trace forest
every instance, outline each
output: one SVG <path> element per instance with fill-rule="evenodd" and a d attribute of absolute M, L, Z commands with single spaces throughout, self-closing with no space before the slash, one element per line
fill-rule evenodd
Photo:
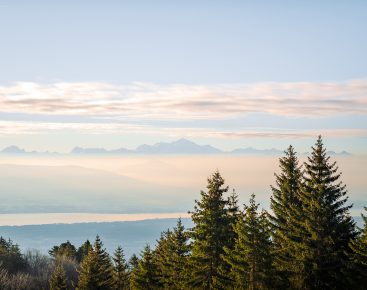
<path fill-rule="evenodd" d="M 302 289 L 367 289 L 367 216 L 362 215 L 364 224 L 359 228 L 350 214 L 351 204 L 348 200 L 348 193 L 337 164 L 328 155 L 320 135 L 306 161 L 300 165 L 295 149 L 290 145 L 279 160 L 279 172 L 275 174 L 275 183 L 271 186 L 270 211 L 261 210 L 254 194 L 250 195 L 248 201 L 242 206 L 235 190 L 231 191 L 218 170 L 208 177 L 206 190 L 201 191 L 194 207 L 190 212 L 194 227 L 186 229 L 179 219 L 176 226 L 161 233 L 154 248 L 147 244 L 142 252 L 127 259 L 124 254 L 123 247 L 117 247 L 113 255 L 108 254 L 99 235 L 91 242 L 87 240 L 81 245 L 76 246 L 67 241 L 50 249 L 48 256 L 35 251 L 21 252 L 19 246 L 12 241 L 4 238 L 0 238 L 0 289 L 40 289 L 63 290 L 70 289 L 91 290 L 148 289 Z"/>

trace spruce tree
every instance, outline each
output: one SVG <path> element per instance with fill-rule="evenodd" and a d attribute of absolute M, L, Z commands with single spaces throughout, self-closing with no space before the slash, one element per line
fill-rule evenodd
<path fill-rule="evenodd" d="M 175 290 L 186 289 L 187 266 L 189 251 L 188 236 L 182 223 L 181 219 L 179 219 L 176 227 L 174 227 L 173 231 L 167 231 L 162 234 L 155 251 L 156 255 L 157 263 L 159 270 L 160 281 L 162 286 L 162 288 Z"/>
<path fill-rule="evenodd" d="M 135 254 L 133 254 L 130 258 L 128 264 L 128 268 L 130 273 L 131 272 L 133 271 L 138 267 L 139 263 L 139 259 L 137 255 Z"/>
<path fill-rule="evenodd" d="M 238 204 L 238 196 L 234 189 L 228 199 L 228 225 L 227 240 L 224 247 L 228 249 L 234 249 L 235 241 L 237 237 L 237 232 L 233 229 L 238 220 L 242 216 Z M 221 278 L 216 281 L 218 281 L 216 287 L 225 289 L 229 288 L 226 286 L 233 284 L 230 275 L 231 268 L 229 263 L 225 261 L 225 262 L 221 264 L 218 270 L 220 274 Z"/>
<path fill-rule="evenodd" d="M 2 237 L 0 237 L 0 265 L 1 267 L 6 269 L 8 272 L 12 274 L 23 270 L 27 267 L 27 262 L 21 252 L 18 245 L 13 243 L 10 239 L 7 240 Z"/>
<path fill-rule="evenodd" d="M 266 211 L 258 212 L 258 204 L 255 203 L 255 196 L 251 195 L 249 206 L 245 206 L 243 217 L 239 218 L 234 226 L 234 230 L 236 235 L 234 248 L 225 247 L 223 258 L 231 266 L 232 289 L 270 289 L 273 275 L 272 268 L 272 245 L 270 237 L 271 230 Z"/>
<path fill-rule="evenodd" d="M 50 286 L 50 290 L 66 290 L 68 289 L 67 284 L 67 280 L 65 271 L 61 263 L 57 262 L 55 266 L 54 270 L 50 278 L 50 282 L 49 280 Z"/>
<path fill-rule="evenodd" d="M 237 236 L 235 232 L 233 227 L 236 222 L 241 215 L 240 209 L 238 203 L 239 198 L 234 188 L 231 194 L 228 199 L 228 210 L 229 224 L 232 226 L 227 230 L 229 230 L 228 235 L 228 239 L 227 248 L 233 247 L 235 239 Z"/>
<path fill-rule="evenodd" d="M 113 259 L 114 263 L 113 280 L 113 289 L 115 290 L 119 290 L 128 289 L 129 283 L 128 270 L 128 266 L 125 260 L 122 248 L 120 246 L 115 250 Z"/>
<path fill-rule="evenodd" d="M 281 172 L 275 175 L 276 181 L 276 186 L 271 186 L 272 194 L 270 204 L 273 213 L 270 217 L 273 229 L 273 235 L 274 249 L 276 254 L 274 257 L 274 264 L 278 272 L 278 286 L 284 288 L 288 287 L 295 288 L 302 284 L 303 270 L 302 265 L 297 259 L 295 249 L 295 244 L 301 240 L 298 233 L 299 223 L 302 219 L 302 207 L 300 198 L 300 194 L 302 186 L 302 171 L 295 151 L 291 145 L 285 152 L 285 156 L 279 159 L 279 165 Z"/>
<path fill-rule="evenodd" d="M 79 278 L 77 290 L 101 289 L 99 283 L 99 276 L 98 257 L 96 253 L 92 250 L 90 250 L 88 254 L 83 260 L 80 265 L 80 267 L 78 271 L 79 273 Z"/>
<path fill-rule="evenodd" d="M 131 288 L 132 282 L 131 284 L 132 277 L 132 273 L 137 270 L 139 263 L 139 259 L 136 254 L 133 254 L 130 258 L 128 262 L 128 270 L 129 286 L 130 288 L 128 289 L 132 289 Z"/>
<path fill-rule="evenodd" d="M 296 250 L 299 260 L 303 262 L 304 276 L 304 284 L 301 286 L 305 289 L 347 289 L 349 286 L 345 278 L 345 274 L 347 270 L 347 257 L 349 250 L 348 244 L 355 238 L 355 225 L 349 213 L 351 205 L 347 205 L 347 193 L 346 188 L 339 179 L 341 174 L 339 173 L 335 162 L 330 162 L 330 158 L 326 152 L 320 135 L 305 165 L 305 170 L 304 181 L 301 199 L 303 214 L 302 222 L 299 227 L 299 236 L 301 239 Z"/>
<path fill-rule="evenodd" d="M 83 260 L 80 267 L 79 272 L 80 276 L 79 277 L 78 289 L 81 290 L 93 289 L 96 290 L 108 290 L 112 289 L 113 285 L 113 269 L 110 257 L 104 248 L 99 236 L 97 236 L 94 245 L 93 250 L 90 250 L 87 256 Z"/>
<path fill-rule="evenodd" d="M 154 251 L 156 260 L 157 270 L 157 274 L 159 279 L 160 285 L 161 285 L 163 289 L 168 289 L 172 287 L 172 283 L 170 277 L 171 276 L 168 269 L 169 266 L 167 261 L 172 253 L 171 254 L 172 232 L 169 230 L 162 232 L 160 238 L 157 242 L 157 245 Z"/>
<path fill-rule="evenodd" d="M 154 252 L 151 249 L 149 245 L 146 245 L 141 255 L 138 266 L 131 274 L 131 289 L 136 290 L 150 290 L 161 289 L 159 281 L 158 269 Z"/>
<path fill-rule="evenodd" d="M 103 244 L 99 237 L 100 236 L 97 236 L 93 247 L 95 252 L 97 256 L 97 265 L 99 270 L 98 273 L 98 283 L 101 288 L 99 289 L 111 289 L 111 288 L 113 284 L 113 276 L 112 278 L 113 271 L 113 267 L 111 261 L 111 259 L 109 255 L 103 247 Z"/>
<path fill-rule="evenodd" d="M 78 262 L 80 263 L 84 258 L 85 257 L 88 255 L 89 251 L 93 249 L 92 244 L 88 241 L 90 240 L 86 240 L 78 249 L 76 253 L 76 257 Z"/>
<path fill-rule="evenodd" d="M 222 271 L 225 267 L 225 263 L 222 258 L 223 251 L 223 247 L 228 245 L 231 230 L 231 219 L 228 213 L 228 201 L 223 195 L 228 191 L 228 187 L 224 185 L 224 180 L 217 170 L 208 180 L 207 192 L 201 191 L 201 200 L 196 200 L 194 210 L 191 214 L 194 226 L 191 232 L 192 244 L 192 254 L 190 264 L 190 276 L 189 283 L 191 287 L 201 289 L 221 289 L 223 284 L 227 279 L 227 274 Z"/>
<path fill-rule="evenodd" d="M 351 281 L 354 285 L 354 289 L 365 289 L 367 282 L 367 216 L 362 214 L 362 218 L 364 223 L 364 227 L 360 231 L 359 235 L 357 239 L 351 242 L 350 247 L 352 251 L 351 256 L 350 254 L 352 265 L 353 275 Z M 365 211 L 367 211 L 367 207 L 365 207 Z"/>

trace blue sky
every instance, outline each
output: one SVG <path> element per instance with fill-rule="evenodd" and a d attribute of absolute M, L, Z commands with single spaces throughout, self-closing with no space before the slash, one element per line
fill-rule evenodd
<path fill-rule="evenodd" d="M 367 154 L 367 66 L 365 54 L 367 50 L 366 28 L 367 2 L 360 1 L 37 1 L 5 1 L 0 2 L 0 147 L 16 144 L 29 149 L 67 151 L 74 146 L 117 148 L 177 139 L 183 137 L 202 143 L 208 143 L 224 149 L 252 146 L 260 148 L 275 147 L 281 149 L 292 143 L 302 151 L 308 150 L 319 133 L 325 135 L 329 148 Z"/>

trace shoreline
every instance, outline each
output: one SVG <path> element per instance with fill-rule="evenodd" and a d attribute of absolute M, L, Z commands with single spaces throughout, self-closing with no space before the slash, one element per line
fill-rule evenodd
<path fill-rule="evenodd" d="M 139 221 L 157 219 L 167 219 L 188 218 L 191 216 L 187 213 L 145 213 L 123 214 L 97 213 L 29 213 L 19 214 L 13 213 L 11 214 L 0 214 L 0 226 L 17 226 L 38 225 L 61 224 L 91 223 L 118 222 Z"/>

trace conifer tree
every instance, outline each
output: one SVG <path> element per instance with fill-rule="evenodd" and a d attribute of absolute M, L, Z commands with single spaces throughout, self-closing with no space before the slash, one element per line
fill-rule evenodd
<path fill-rule="evenodd" d="M 284 157 L 279 158 L 279 165 L 281 172 L 275 175 L 276 181 L 276 186 L 271 186 L 272 194 L 270 204 L 273 213 L 270 217 L 273 229 L 273 235 L 274 249 L 276 254 L 274 257 L 274 264 L 278 272 L 279 281 L 276 283 L 283 288 L 288 287 L 297 288 L 302 282 L 302 266 L 295 256 L 295 244 L 301 240 L 298 234 L 299 223 L 302 218 L 302 206 L 300 198 L 300 194 L 302 185 L 302 171 L 295 151 L 292 146 L 289 146 Z"/>
<path fill-rule="evenodd" d="M 136 254 L 133 254 L 130 258 L 128 263 L 128 267 L 130 272 L 134 271 L 138 266 L 139 262 L 139 259 Z"/>
<path fill-rule="evenodd" d="M 201 191 L 201 200 L 196 200 L 194 210 L 191 214 L 192 219 L 195 224 L 191 232 L 192 244 L 192 254 L 190 264 L 190 276 L 189 283 L 191 287 L 202 289 L 221 289 L 223 281 L 227 281 L 227 274 L 220 270 L 225 269 L 225 263 L 222 258 L 223 251 L 223 247 L 228 245 L 231 228 L 231 220 L 228 211 L 228 201 L 223 195 L 228 191 L 228 187 L 224 186 L 224 180 L 217 170 L 208 180 L 207 192 Z"/>
<path fill-rule="evenodd" d="M 349 251 L 348 243 L 355 238 L 355 225 L 349 213 L 351 205 L 347 205 L 347 193 L 346 188 L 339 179 L 341 174 L 339 173 L 335 162 L 330 162 L 330 158 L 326 152 L 320 135 L 305 165 L 305 171 L 303 188 L 301 197 L 302 209 L 304 213 L 299 229 L 300 242 L 295 250 L 299 260 L 303 263 L 304 275 L 304 284 L 301 288 L 310 289 L 347 289 L 349 285 L 346 285 L 347 281 L 345 276 L 347 261 L 347 255 Z"/>
<path fill-rule="evenodd" d="M 83 260 L 80 265 L 80 267 L 78 271 L 79 273 L 79 278 L 77 290 L 103 289 L 104 288 L 100 288 L 99 281 L 99 276 L 98 257 L 94 250 L 90 250 L 88 254 Z"/>
<path fill-rule="evenodd" d="M 228 241 L 227 248 L 233 247 L 236 236 L 236 234 L 233 227 L 236 222 L 237 222 L 238 218 L 240 218 L 241 214 L 238 203 L 238 196 L 234 188 L 231 194 L 228 199 L 228 208 L 229 224 L 232 225 L 228 230 L 229 230 L 228 237 Z"/>
<path fill-rule="evenodd" d="M 175 290 L 186 289 L 187 266 L 189 251 L 188 236 L 182 223 L 181 219 L 179 219 L 176 227 L 174 227 L 173 231 L 167 231 L 162 234 L 155 251 L 159 270 L 160 281 L 162 286 L 162 288 Z"/>
<path fill-rule="evenodd" d="M 80 276 L 79 277 L 78 289 L 81 290 L 93 289 L 96 290 L 108 290 L 112 289 L 113 285 L 113 269 L 110 257 L 104 248 L 99 236 L 97 236 L 94 245 L 93 250 L 90 250 L 88 254 L 84 259 L 81 264 L 79 271 Z"/>
<path fill-rule="evenodd" d="M 161 289 L 159 282 L 158 269 L 154 252 L 151 249 L 149 245 L 146 245 L 141 255 L 138 266 L 132 273 L 131 278 L 131 289 L 136 290 L 150 290 Z"/>
<path fill-rule="evenodd" d="M 163 289 L 168 289 L 172 287 L 171 276 L 169 272 L 171 272 L 167 269 L 169 266 L 167 260 L 169 259 L 169 255 L 171 255 L 172 234 L 173 233 L 169 230 L 162 232 L 160 238 L 157 242 L 157 245 L 154 251 L 156 260 L 157 269 L 157 273 L 159 280 L 160 284 L 161 284 Z"/>
<path fill-rule="evenodd" d="M 50 278 L 50 290 L 66 290 L 68 289 L 67 284 L 67 280 L 65 271 L 61 263 L 57 262 L 55 266 L 54 270 Z"/>
<path fill-rule="evenodd" d="M 18 245 L 13 243 L 10 239 L 7 240 L 2 237 L 0 237 L 0 266 L 4 268 L 10 273 L 12 274 L 25 269 L 27 267 L 27 263 L 22 254 L 20 250 Z"/>
<path fill-rule="evenodd" d="M 350 246 L 352 251 L 351 256 L 353 275 L 351 281 L 354 285 L 355 289 L 365 289 L 367 282 L 367 216 L 362 214 L 362 218 L 365 226 L 361 229 L 359 237 L 354 241 L 351 242 Z M 367 211 L 367 207 L 365 207 L 365 211 Z"/>
<path fill-rule="evenodd" d="M 137 270 L 139 263 L 139 259 L 137 255 L 135 254 L 133 254 L 130 258 L 127 265 L 128 265 L 128 271 L 129 285 L 129 289 L 131 289 L 132 282 L 132 273 Z"/>
<path fill-rule="evenodd" d="M 128 289 L 129 283 L 128 270 L 128 266 L 125 260 L 122 248 L 119 245 L 115 251 L 113 259 L 114 263 L 113 280 L 114 280 L 113 287 L 114 290 L 119 290 Z"/>
<path fill-rule="evenodd" d="M 113 268 L 109 254 L 105 251 L 107 250 L 103 248 L 103 244 L 99 237 L 100 236 L 97 236 L 93 247 L 95 252 L 97 256 L 97 265 L 99 270 L 98 273 L 98 282 L 101 289 L 110 289 L 113 284 L 113 280 L 112 276 L 113 272 Z"/>
<path fill-rule="evenodd" d="M 76 257 L 78 262 L 80 263 L 84 258 L 85 257 L 88 255 L 89 251 L 93 249 L 92 244 L 88 241 L 90 240 L 86 240 L 78 249 L 76 253 Z"/>
<path fill-rule="evenodd" d="M 270 224 L 267 218 L 267 213 L 264 211 L 258 214 L 258 204 L 255 203 L 255 195 L 251 195 L 249 206 L 245 206 L 243 217 L 238 219 L 234 226 L 234 230 L 236 234 L 235 243 L 233 248 L 224 247 L 225 254 L 222 256 L 231 267 L 231 276 L 233 289 L 270 289 L 273 274 L 272 271 L 272 260 L 271 256 L 272 246 L 270 236 L 271 231 Z"/>
<path fill-rule="evenodd" d="M 240 217 L 241 219 L 241 213 L 238 204 L 238 196 L 234 189 L 228 199 L 228 212 L 227 210 L 229 220 L 228 225 L 227 240 L 224 247 L 228 249 L 234 249 L 235 241 L 237 237 L 237 233 L 234 229 L 234 227 L 237 222 Z M 217 280 L 217 284 L 216 287 L 226 289 L 228 285 L 233 284 L 230 275 L 231 268 L 229 263 L 225 261 L 225 262 L 221 264 L 218 270 L 221 278 Z"/>

